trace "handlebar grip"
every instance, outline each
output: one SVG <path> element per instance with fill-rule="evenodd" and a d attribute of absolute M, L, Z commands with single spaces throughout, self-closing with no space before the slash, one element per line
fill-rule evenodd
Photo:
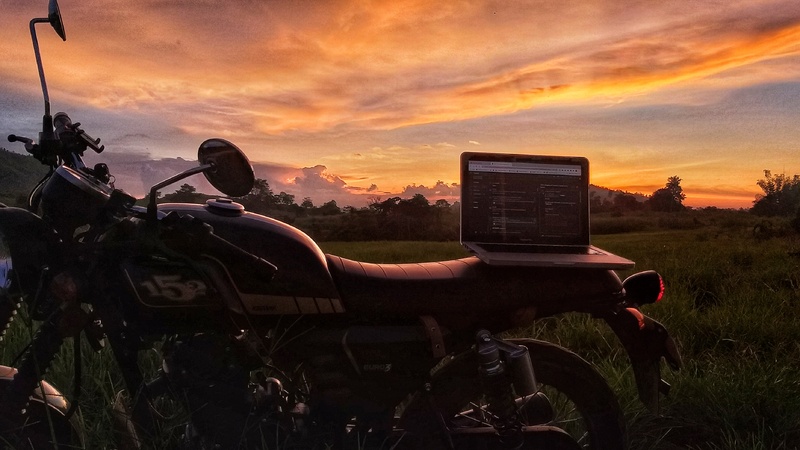
<path fill-rule="evenodd" d="M 56 138 L 60 138 L 61 134 L 66 131 L 71 131 L 72 122 L 70 118 L 66 113 L 62 112 L 57 112 L 53 118 L 53 122 L 55 130 L 54 132 Z"/>
<path fill-rule="evenodd" d="M 13 135 L 15 134 L 9 134 L 7 138 L 9 142 L 21 142 L 26 144 L 30 144 L 34 142 L 33 141 L 32 139 L 21 136 Z"/>

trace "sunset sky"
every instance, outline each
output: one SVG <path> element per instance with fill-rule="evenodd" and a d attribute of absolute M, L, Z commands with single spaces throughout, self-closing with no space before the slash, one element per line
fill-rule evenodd
<path fill-rule="evenodd" d="M 93 1 L 59 0 L 67 37 L 64 43 L 46 24 L 37 27 L 53 111 L 64 111 L 106 145 L 105 159 L 122 163 L 164 158 L 195 159 L 197 146 L 208 137 L 226 137 L 243 149 L 274 190 L 312 198 L 316 205 L 333 198 L 340 204 L 365 205 L 369 197 L 409 196 L 419 191 L 430 199 L 458 194 L 458 157 L 463 150 L 587 156 L 591 162 L 592 184 L 648 194 L 663 186 L 669 176 L 679 175 L 690 206 L 749 207 L 760 189 L 755 185 L 765 169 L 789 175 L 800 173 L 800 0 L 647 1 L 643 0 L 538 1 L 250 1 L 190 0 Z M 0 0 L 0 133 L 36 136 L 44 108 L 27 25 L 30 18 L 47 16 L 46 0 Z M 143 182 L 121 185 L 116 186 L 140 195 Z M 5 143 L 1 146 L 22 152 L 22 145 Z"/>

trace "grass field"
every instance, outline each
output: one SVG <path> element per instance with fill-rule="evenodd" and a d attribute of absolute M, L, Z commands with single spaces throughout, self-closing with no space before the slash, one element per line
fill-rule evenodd
<path fill-rule="evenodd" d="M 638 401 L 633 376 L 625 351 L 605 324 L 578 314 L 545 319 L 526 329 L 514 330 L 512 334 L 540 338 L 559 343 L 594 363 L 617 392 L 628 417 L 632 449 L 800 449 L 800 237 L 790 234 L 777 222 L 771 225 L 773 238 L 758 233 L 760 221 L 745 214 L 720 212 L 671 219 L 636 217 L 636 227 L 651 230 L 595 236 L 592 243 L 637 261 L 633 271 L 619 272 L 622 278 L 638 270 L 656 269 L 665 279 L 667 290 L 663 302 L 645 307 L 643 312 L 664 324 L 678 343 L 685 367 L 675 374 L 664 365 L 661 373 L 672 386 L 671 394 L 662 401 L 661 418 L 648 413 Z M 370 243 L 324 243 L 323 250 L 352 258 L 374 261 L 415 261 L 465 256 L 458 243 L 406 243 L 374 242 Z M 620 218 L 618 228 L 627 228 L 624 218 Z"/>
<path fill-rule="evenodd" d="M 671 372 L 665 365 L 662 373 L 673 388 L 663 403 L 660 417 L 648 413 L 637 399 L 631 369 L 621 345 L 604 323 L 578 314 L 545 319 L 511 334 L 550 340 L 571 349 L 596 365 L 617 393 L 627 415 L 632 449 L 800 449 L 800 238 L 778 223 L 770 226 L 770 233 L 761 233 L 756 219 L 741 213 L 707 213 L 667 220 L 662 217 L 608 217 L 606 225 L 612 234 L 596 235 L 592 242 L 636 261 L 636 270 L 656 269 L 665 277 L 667 292 L 663 302 L 645 307 L 644 312 L 665 325 L 679 345 L 685 365 L 680 372 Z M 87 358 L 81 411 L 89 433 L 89 448 L 114 448 L 109 436 L 110 418 L 105 404 L 121 386 L 109 358 Z M 353 259 L 380 262 L 400 262 L 450 259 L 467 255 L 455 242 L 375 242 L 345 243 L 331 242 L 321 244 L 324 251 Z M 71 380 L 70 354 L 66 348 L 47 377 L 68 394 Z M 18 331 L 2 347 L 2 362 L 8 364 L 26 341 L 25 330 Z M 633 271 L 620 272 L 622 278 Z M 170 423 L 181 423 L 179 417 Z"/>

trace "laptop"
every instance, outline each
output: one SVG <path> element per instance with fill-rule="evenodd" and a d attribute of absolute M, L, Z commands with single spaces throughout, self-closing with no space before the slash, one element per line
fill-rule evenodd
<path fill-rule="evenodd" d="M 489 265 L 502 265 L 612 269 L 625 269 L 634 267 L 634 262 L 591 245 L 589 221 L 589 161 L 582 157 L 547 156 L 466 152 L 461 154 L 461 219 L 460 239 L 463 246 Z"/>

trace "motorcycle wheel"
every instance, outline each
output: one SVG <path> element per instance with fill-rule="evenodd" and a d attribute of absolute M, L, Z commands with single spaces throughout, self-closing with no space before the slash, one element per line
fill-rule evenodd
<path fill-rule="evenodd" d="M 565 450 L 570 449 L 617 450 L 626 448 L 624 419 L 615 395 L 604 379 L 590 364 L 574 353 L 559 346 L 542 341 L 527 339 L 512 339 L 508 341 L 528 347 L 539 390 L 535 395 L 517 400 L 523 422 L 524 442 L 522 449 L 542 449 Z M 439 405 L 455 406 L 445 424 L 451 432 L 450 438 L 457 450 L 477 450 L 502 448 L 487 416 L 486 403 L 480 391 L 480 379 L 463 377 L 448 383 L 448 391 L 436 400 Z"/>
<path fill-rule="evenodd" d="M 63 416 L 61 412 L 49 406 L 38 400 L 32 400 L 28 407 L 24 424 L 12 430 L 0 429 L 0 444 L 0 448 L 29 449 L 33 450 L 48 449 L 64 449 L 83 448 L 81 440 L 75 431 L 74 425 Z M 0 420 L 0 428 L 5 428 L 4 421 Z M 0 403 L 0 414 L 2 414 L 3 407 Z M 53 438 L 57 444 L 55 446 Z M 48 407 L 50 411 L 46 411 Z"/>

